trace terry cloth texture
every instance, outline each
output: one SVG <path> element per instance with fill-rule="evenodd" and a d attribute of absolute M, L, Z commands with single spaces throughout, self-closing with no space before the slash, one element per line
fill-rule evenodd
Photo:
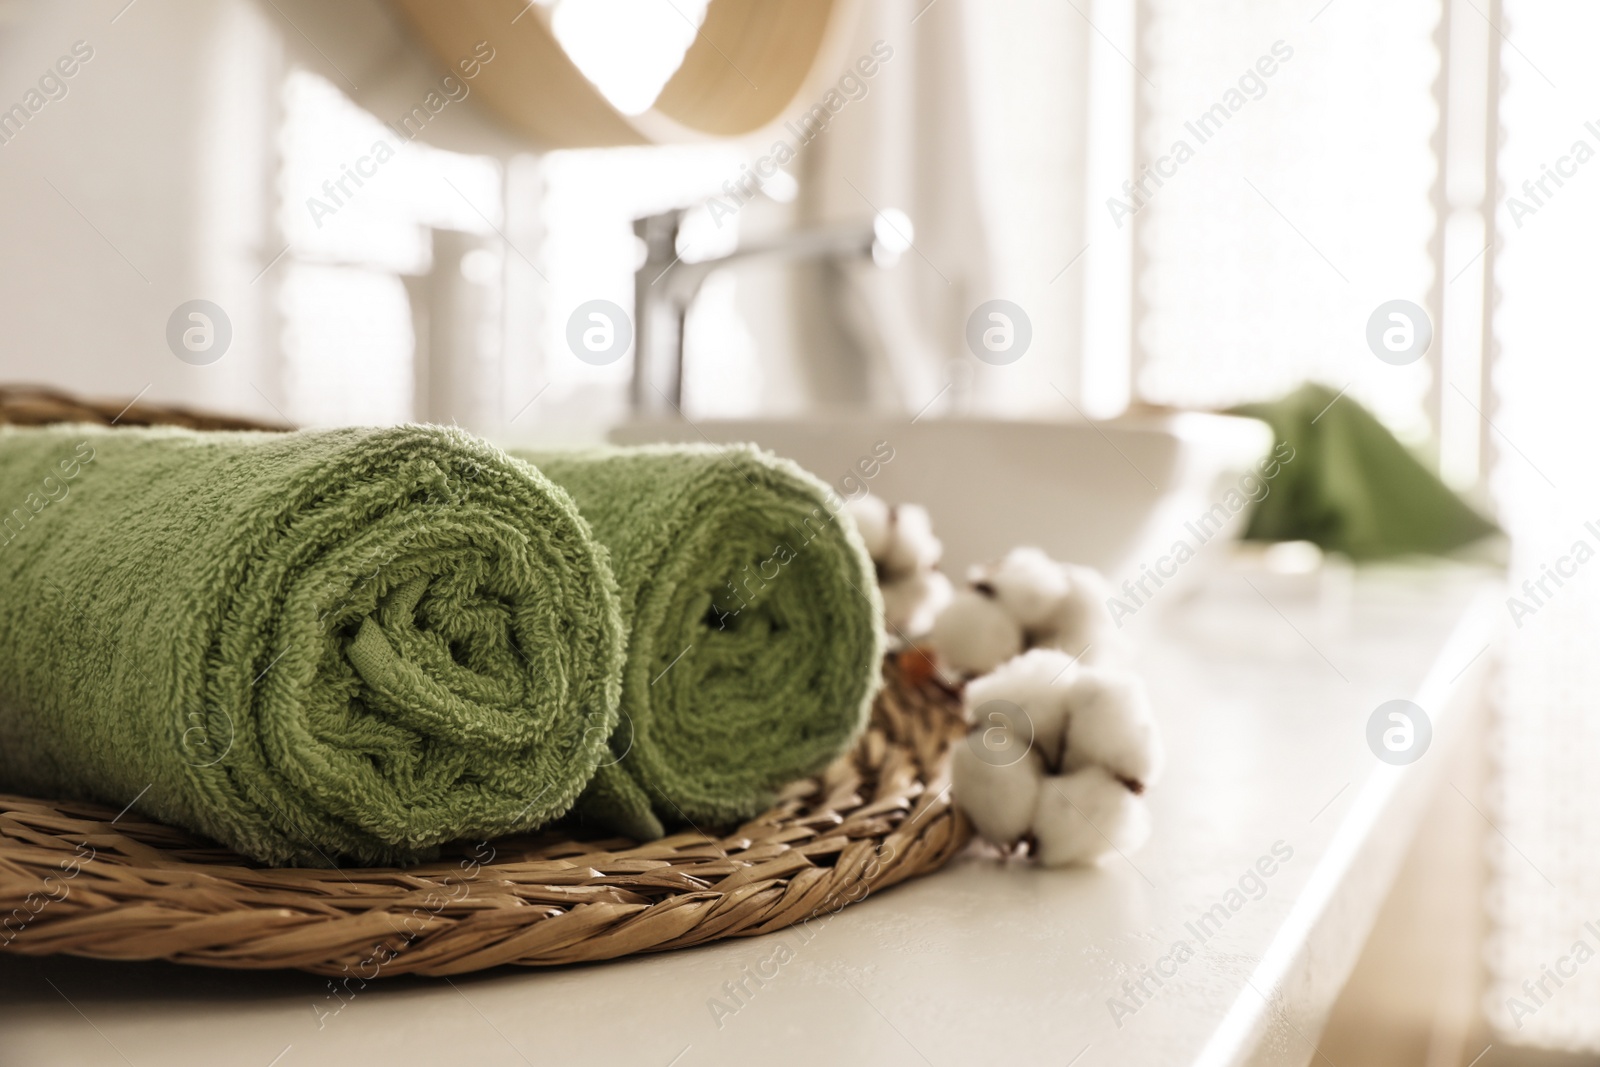
<path fill-rule="evenodd" d="M 0 789 L 43 796 L 85 795 L 203 833 L 258 861 L 326 866 L 342 859 L 385 864 L 421 858 L 447 839 L 487 837 L 537 826 L 565 814 L 590 779 L 615 728 L 624 635 L 614 584 L 600 548 L 566 494 L 533 469 L 459 430 L 415 426 L 280 434 L 66 426 L 0 431 Z"/>
<path fill-rule="evenodd" d="M 1307 540 L 1360 561 L 1413 554 L 1445 554 L 1498 532 L 1498 526 L 1475 512 L 1408 451 L 1371 413 L 1347 395 L 1343 396 L 1324 386 L 1308 384 L 1278 401 L 1242 405 L 1233 412 L 1268 421 L 1279 441 L 1288 441 L 1296 458 L 1285 464 L 1271 491 L 1254 509 L 1245 537 L 1254 540 Z"/>
<path fill-rule="evenodd" d="M 837 495 L 797 466 L 749 446 L 651 446 L 565 453 L 519 453 L 569 492 L 609 553 L 630 630 L 619 727 L 612 739 L 612 755 L 577 808 L 584 818 L 644 840 L 661 835 L 664 825 L 724 826 L 756 814 L 770 803 L 777 787 L 819 770 L 847 749 L 863 726 L 878 684 L 881 652 L 881 605 L 870 560 Z"/>

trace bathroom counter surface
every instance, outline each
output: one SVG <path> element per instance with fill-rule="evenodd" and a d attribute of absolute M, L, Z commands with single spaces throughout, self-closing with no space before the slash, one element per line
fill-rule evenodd
<path fill-rule="evenodd" d="M 0 956 L 0 1063 L 36 1065 L 103 1063 L 269 1067 L 387 1062 L 650 1065 L 871 1063 L 876 1066 L 1052 1062 L 1076 1067 L 1310 1063 L 1315 1039 L 1369 929 L 1470 700 L 1478 694 L 1505 609 L 1485 572 L 1445 568 L 1368 570 L 1346 588 L 1218 572 L 1195 597 L 1132 620 L 1170 755 L 1167 776 L 1150 795 L 1157 835 L 1143 851 L 1095 870 L 1042 870 L 971 851 L 940 874 L 886 891 L 808 927 L 671 954 L 547 972 L 505 971 L 446 980 L 401 979 L 375 983 L 343 1002 L 316 975 L 206 971 L 166 965 Z M 1409 766 L 1383 764 L 1367 746 L 1367 722 L 1381 703 L 1411 699 L 1432 719 L 1432 748 Z"/>

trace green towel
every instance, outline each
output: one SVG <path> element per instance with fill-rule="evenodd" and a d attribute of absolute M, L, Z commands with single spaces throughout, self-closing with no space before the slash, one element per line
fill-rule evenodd
<path fill-rule="evenodd" d="M 1282 465 L 1268 495 L 1255 506 L 1245 537 L 1254 540 L 1306 540 L 1361 561 L 1416 553 L 1442 555 L 1498 532 L 1498 528 L 1467 505 L 1406 449 L 1373 415 L 1352 399 L 1321 385 L 1307 384 L 1278 401 L 1241 405 L 1232 412 L 1261 419 L 1271 424 L 1276 437 L 1292 446 L 1294 458 Z"/>
<path fill-rule="evenodd" d="M 758 813 L 781 785 L 821 769 L 846 749 L 865 721 L 880 676 L 881 610 L 873 568 L 852 522 L 837 513 L 841 502 L 825 485 L 793 464 L 749 447 L 655 446 L 641 448 L 558 453 L 521 453 L 571 494 L 610 554 L 630 632 L 619 728 L 612 741 L 613 761 L 603 766 L 578 809 L 586 819 L 641 839 L 660 836 L 663 824 L 723 826 Z"/>
<path fill-rule="evenodd" d="M 43 796 L 84 795 L 202 832 L 257 860 L 325 866 L 339 858 L 391 863 L 420 858 L 448 839 L 485 837 L 539 825 L 566 813 L 592 775 L 615 728 L 625 634 L 605 557 L 566 495 L 528 466 L 459 431 L 430 427 L 265 434 L 63 427 L 0 430 L 0 789 Z"/>

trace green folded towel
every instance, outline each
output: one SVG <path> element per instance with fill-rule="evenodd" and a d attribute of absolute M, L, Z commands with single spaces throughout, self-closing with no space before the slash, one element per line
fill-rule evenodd
<path fill-rule="evenodd" d="M 630 632 L 619 727 L 612 744 L 614 762 L 604 765 L 577 810 L 584 818 L 641 839 L 660 836 L 663 824 L 724 825 L 755 814 L 770 802 L 775 788 L 820 769 L 846 749 L 863 725 L 879 680 L 881 609 L 872 566 L 852 522 L 837 513 L 841 502 L 825 485 L 793 464 L 750 447 L 654 446 L 566 453 L 520 453 L 570 493 L 610 554 Z"/>
<path fill-rule="evenodd" d="M 459 431 L 430 427 L 268 434 L 65 427 L 0 432 L 0 789 L 43 796 L 84 795 L 200 831 L 257 860 L 324 866 L 337 858 L 391 863 L 425 857 L 438 842 L 500 834 L 539 825 L 566 813 L 591 777 L 615 726 L 625 633 L 605 556 L 565 494 L 534 469 Z"/>
<path fill-rule="evenodd" d="M 1352 399 L 1321 385 L 1308 384 L 1278 401 L 1241 405 L 1232 412 L 1268 421 L 1279 441 L 1287 441 L 1295 457 L 1282 465 L 1269 494 L 1257 504 L 1245 535 L 1250 540 L 1306 540 L 1358 560 L 1414 554 L 1445 554 L 1498 532 L 1498 527 L 1472 509 L 1411 454 L 1374 416 Z"/>

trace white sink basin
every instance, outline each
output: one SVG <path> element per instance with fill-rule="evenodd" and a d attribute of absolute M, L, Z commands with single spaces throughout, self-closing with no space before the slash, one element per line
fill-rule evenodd
<path fill-rule="evenodd" d="M 1183 413 L 1131 416 L 1104 422 L 1030 422 L 954 419 L 909 422 L 888 417 L 841 416 L 783 420 L 646 421 L 625 424 L 611 432 L 613 442 L 753 442 L 792 459 L 830 483 L 843 497 L 869 490 L 890 502 L 925 504 L 945 547 L 944 570 L 959 580 L 971 564 L 994 559 L 1016 544 L 1035 544 L 1057 558 L 1096 566 L 1118 585 L 1169 552 L 1177 539 L 1197 540 L 1184 528 L 1212 507 L 1273 445 L 1265 423 L 1230 416 Z M 1243 521 L 1243 511 L 1229 517 L 1229 532 Z"/>

